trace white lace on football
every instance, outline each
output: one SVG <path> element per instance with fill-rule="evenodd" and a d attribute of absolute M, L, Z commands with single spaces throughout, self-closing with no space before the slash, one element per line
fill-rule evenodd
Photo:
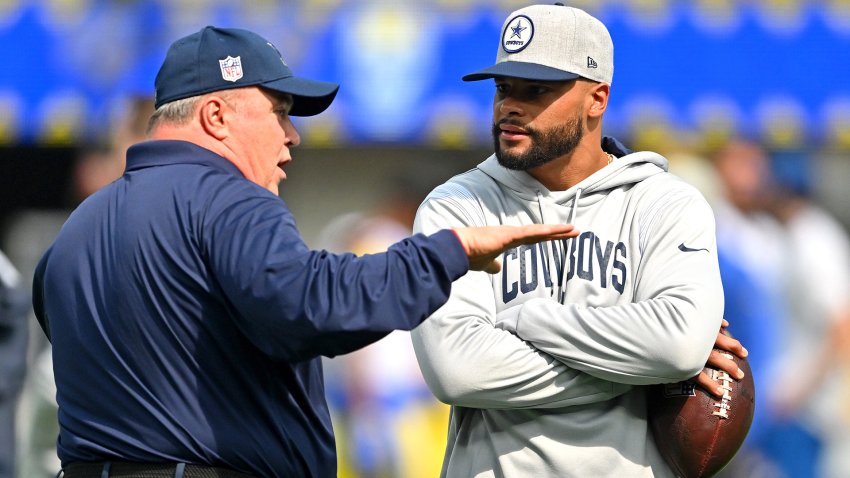
<path fill-rule="evenodd" d="M 732 393 L 732 386 L 731 388 L 732 379 L 727 372 L 718 370 L 710 369 L 712 379 L 721 383 L 721 388 L 723 391 L 723 395 L 719 401 L 713 405 L 718 409 L 711 414 L 719 417 L 722 419 L 729 419 L 728 411 L 731 410 Z M 725 352 L 723 356 L 731 360 L 733 356 Z"/>

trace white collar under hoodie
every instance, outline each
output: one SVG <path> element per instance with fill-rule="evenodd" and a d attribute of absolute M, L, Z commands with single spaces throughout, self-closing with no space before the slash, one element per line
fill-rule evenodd
<path fill-rule="evenodd" d="M 673 475 L 660 457 L 647 428 L 645 385 L 680 381 L 696 375 L 705 364 L 721 322 L 723 307 L 712 210 L 696 189 L 667 172 L 667 159 L 650 151 L 623 155 L 566 191 L 550 191 L 525 172 L 505 169 L 492 157 L 434 189 L 419 209 L 414 230 L 429 233 L 443 228 L 486 225 L 573 222 L 581 233 L 578 238 L 518 247 L 502 255 L 503 271 L 494 275 L 473 271 L 454 283 L 450 300 L 412 333 L 414 345 L 423 374 L 436 397 L 452 406 L 443 477 L 665 477 Z M 624 154 L 606 138 L 605 150 Z"/>

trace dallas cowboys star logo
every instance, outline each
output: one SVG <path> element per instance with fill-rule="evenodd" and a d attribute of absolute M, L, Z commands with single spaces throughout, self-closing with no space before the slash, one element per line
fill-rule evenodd
<path fill-rule="evenodd" d="M 535 27 L 530 17 L 523 15 L 517 15 L 505 24 L 502 34 L 502 47 L 504 51 L 510 54 L 519 52 L 525 48 L 533 39 Z"/>
<path fill-rule="evenodd" d="M 512 33 L 512 34 L 510 38 L 516 37 L 520 37 L 521 39 L 521 33 L 528 28 L 523 26 L 521 20 L 518 20 L 516 26 L 511 27 Z"/>

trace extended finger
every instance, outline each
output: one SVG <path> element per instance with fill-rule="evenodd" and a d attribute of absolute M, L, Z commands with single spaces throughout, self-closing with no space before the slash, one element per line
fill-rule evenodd
<path fill-rule="evenodd" d="M 724 351 L 712 350 L 706 363 L 707 367 L 723 371 L 730 375 L 734 379 L 739 380 L 744 377 L 744 372 L 738 366 L 729 353 Z"/>
<path fill-rule="evenodd" d="M 694 382 L 703 389 L 710 393 L 716 397 L 722 397 L 724 391 L 720 383 L 715 381 L 704 371 L 693 378 Z"/>
<path fill-rule="evenodd" d="M 534 243 L 546 240 L 554 240 L 575 237 L 579 236 L 579 231 L 575 229 L 573 225 L 569 224 L 543 225 L 545 224 L 532 224 L 519 227 L 511 243 L 511 246 Z"/>
<path fill-rule="evenodd" d="M 741 358 L 747 358 L 748 352 L 738 340 L 721 332 L 716 339 L 715 347 L 732 353 Z"/>

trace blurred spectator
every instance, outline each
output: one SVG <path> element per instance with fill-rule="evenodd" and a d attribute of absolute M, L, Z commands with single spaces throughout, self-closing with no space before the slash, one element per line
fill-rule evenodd
<path fill-rule="evenodd" d="M 823 450 L 810 474 L 804 469 L 805 476 L 850 477 L 850 403 L 846 394 L 850 367 L 850 238 L 843 226 L 828 212 L 810 199 L 812 167 L 809 156 L 796 152 L 778 152 L 772 155 L 772 169 L 777 187 L 769 209 L 783 225 L 787 248 L 785 261 L 791 269 L 784 276 L 790 313 L 786 343 L 782 345 L 781 368 L 783 376 L 793 378 L 784 380 L 782 388 L 769 397 L 776 413 L 783 417 L 800 417 L 802 427 L 822 440 Z M 800 454 L 799 447 L 782 447 L 785 443 L 776 443 L 776 454 Z"/>
<path fill-rule="evenodd" d="M 415 358 L 409 332 L 396 331 L 374 344 L 349 354 L 325 361 L 326 389 L 337 435 L 340 478 L 431 478 L 439 475 L 446 443 L 445 427 L 448 421 L 448 406 L 437 402 L 425 384 Z M 369 211 L 344 214 L 329 223 L 320 234 L 318 247 L 334 252 L 353 252 L 358 255 L 381 252 L 394 242 L 410 235 L 416 211 L 432 184 L 425 184 L 421 172 L 413 172 L 408 175 L 390 180 L 389 192 L 381 195 L 381 203 Z"/>
<path fill-rule="evenodd" d="M 850 328 L 850 241 L 842 225 L 810 200 L 811 172 L 808 157 L 798 154 L 769 152 L 758 142 L 735 139 L 717 149 L 712 162 L 719 186 L 713 205 L 717 219 L 718 251 L 730 331 L 748 347 L 756 386 L 756 415 L 745 446 L 721 476 L 732 477 L 850 477 L 850 408 L 847 401 L 848 355 Z"/>
<path fill-rule="evenodd" d="M 75 202 L 79 202 L 122 175 L 125 167 L 125 155 L 127 148 L 131 145 L 144 140 L 148 121 L 154 110 L 152 98 L 145 96 L 128 97 L 126 106 L 112 126 L 107 144 L 85 151 L 80 157 L 75 168 L 72 195 Z"/>
<path fill-rule="evenodd" d="M 14 478 L 15 474 L 16 433 L 15 420 L 17 404 L 23 385 L 26 367 L 26 351 L 28 335 L 27 313 L 30 306 L 29 296 L 21 282 L 19 273 L 5 255 L 0 250 L 0 478 Z"/>
<path fill-rule="evenodd" d="M 787 310 L 784 303 L 785 285 L 779 278 L 786 276 L 783 233 L 780 224 L 766 211 L 772 192 L 768 155 L 758 143 L 742 139 L 731 139 L 713 152 L 711 161 L 717 181 L 716 193 L 711 199 L 717 222 L 718 257 L 724 290 L 725 317 L 730 323 L 730 330 L 750 351 L 749 359 L 757 392 L 754 421 L 744 446 L 730 466 L 723 472 L 723 476 L 755 478 L 781 477 L 783 467 L 764 450 L 764 442 L 772 431 L 772 422 L 776 419 L 768 403 L 769 390 L 783 387 L 787 381 L 778 376 L 777 364 L 781 352 L 780 347 L 787 320 Z"/>

